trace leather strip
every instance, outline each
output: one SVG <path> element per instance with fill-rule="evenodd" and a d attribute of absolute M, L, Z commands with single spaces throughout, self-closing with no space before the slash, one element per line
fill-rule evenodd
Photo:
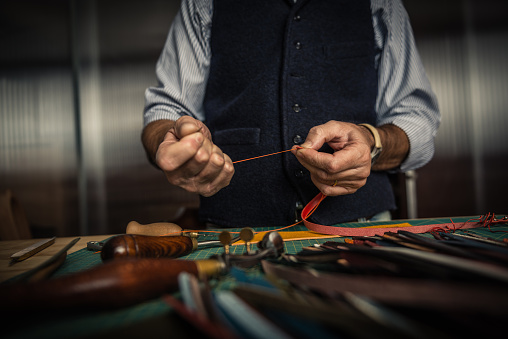
<path fill-rule="evenodd" d="M 437 228 L 441 228 L 456 229 L 456 228 L 465 229 L 480 227 L 482 223 L 476 222 L 469 222 L 461 223 L 459 228 L 458 226 L 452 223 L 435 224 L 415 226 L 387 225 L 382 225 L 350 228 L 352 227 L 329 226 L 317 224 L 307 220 L 310 215 L 314 212 L 321 202 L 327 197 L 320 192 L 306 205 L 301 214 L 304 225 L 310 230 L 324 234 L 346 236 L 367 236 L 382 235 L 387 231 L 395 232 L 402 230 L 413 233 L 425 233 L 433 230 Z"/>

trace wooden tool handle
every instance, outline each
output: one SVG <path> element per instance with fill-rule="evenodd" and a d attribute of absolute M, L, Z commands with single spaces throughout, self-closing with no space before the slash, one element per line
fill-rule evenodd
<path fill-rule="evenodd" d="M 0 297 L 2 308 L 6 312 L 28 312 L 45 310 L 60 310 L 64 312 L 71 308 L 79 308 L 79 310 L 92 310 L 116 308 L 132 305 L 158 297 L 166 293 L 176 291 L 178 287 L 178 275 L 182 272 L 187 272 L 199 276 L 209 276 L 219 273 L 223 268 L 222 264 L 215 260 L 205 260 L 195 261 L 168 259 L 155 259 L 151 258 L 141 259 L 126 258 L 111 261 L 90 269 L 58 278 L 32 283 L 25 283 L 0 285 Z"/>
<path fill-rule="evenodd" d="M 164 222 L 147 224 L 143 225 L 135 221 L 132 221 L 128 223 L 126 230 L 126 234 L 132 234 L 147 235 L 156 236 L 177 235 L 181 235 L 182 228 L 178 224 Z"/>
<path fill-rule="evenodd" d="M 175 258 L 186 255 L 190 253 L 197 248 L 197 239 L 181 236 L 169 236 L 165 237 L 157 236 L 150 236 L 130 234 L 122 235 L 116 236 L 106 241 L 101 250 L 101 257 L 103 261 L 107 261 L 113 259 L 128 257 L 141 258 L 157 258 L 162 257 L 171 258 Z"/>

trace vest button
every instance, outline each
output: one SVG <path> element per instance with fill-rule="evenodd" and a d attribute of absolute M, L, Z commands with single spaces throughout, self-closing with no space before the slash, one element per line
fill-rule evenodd
<path fill-rule="evenodd" d="M 301 178 L 305 175 L 304 174 L 303 170 L 295 170 L 294 175 L 295 173 L 295 177 L 300 178 Z"/>
<path fill-rule="evenodd" d="M 293 139 L 294 144 L 301 144 L 303 142 L 303 138 L 299 135 L 295 135 Z"/>
<path fill-rule="evenodd" d="M 301 106 L 300 108 L 299 104 L 294 104 L 292 108 L 293 108 L 293 111 L 297 113 L 301 111 Z"/>
<path fill-rule="evenodd" d="M 298 50 L 300 50 L 302 48 L 302 44 L 300 42 L 296 42 L 295 44 L 295 48 Z"/>
<path fill-rule="evenodd" d="M 300 15 L 296 15 L 295 17 L 294 15 L 294 20 L 296 21 L 300 21 L 301 20 L 301 16 Z"/>

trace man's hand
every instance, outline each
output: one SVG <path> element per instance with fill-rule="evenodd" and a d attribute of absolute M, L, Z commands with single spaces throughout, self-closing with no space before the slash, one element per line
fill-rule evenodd
<path fill-rule="evenodd" d="M 328 196 L 351 194 L 357 191 L 360 187 L 364 186 L 371 170 L 371 159 L 370 155 L 372 142 L 369 136 L 369 131 L 364 128 L 351 123 L 330 121 L 325 124 L 313 127 L 309 132 L 305 142 L 300 146 L 303 148 L 296 148 L 292 151 L 303 166 L 309 170 L 313 182 L 322 193 Z M 326 143 L 334 150 L 333 154 L 326 153 L 317 151 Z"/>
<path fill-rule="evenodd" d="M 207 127 L 200 121 L 188 116 L 183 116 L 175 122 L 154 122 L 146 127 L 143 133 L 143 143 L 149 155 L 151 154 L 156 165 L 163 170 L 169 182 L 190 192 L 199 194 L 208 197 L 213 195 L 223 188 L 228 185 L 234 173 L 234 167 L 230 158 L 225 154 L 212 142 L 210 133 Z M 159 144 L 153 141 L 163 130 L 167 131 Z"/>
<path fill-rule="evenodd" d="M 303 166 L 310 171 L 312 181 L 323 194 L 330 196 L 342 195 L 355 193 L 358 189 L 365 185 L 371 170 L 371 150 L 374 145 L 374 139 L 371 133 L 367 128 L 350 123 L 334 121 L 330 121 L 325 124 L 313 127 L 310 131 L 305 142 L 299 148 L 295 147 L 292 151 Z M 409 150 L 409 142 L 405 133 L 399 128 L 393 125 L 384 125 L 378 128 L 383 148 L 381 154 L 374 166 L 373 170 L 385 170 L 395 168 L 400 165 L 407 155 Z M 317 152 L 326 142 L 334 150 L 333 154 Z"/>

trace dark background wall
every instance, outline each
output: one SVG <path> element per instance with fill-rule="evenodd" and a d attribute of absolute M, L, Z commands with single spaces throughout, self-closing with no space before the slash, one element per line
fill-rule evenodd
<path fill-rule="evenodd" d="M 422 217 L 483 214 L 488 212 L 505 213 L 508 199 L 504 193 L 508 187 L 508 180 L 505 175 L 508 162 L 508 134 L 504 131 L 508 125 L 508 23 L 505 18 L 508 13 L 508 3 L 499 1 L 454 0 L 444 2 L 434 1 L 406 1 L 404 3 L 411 19 L 417 43 L 423 62 L 438 98 L 443 117 L 441 126 L 436 141 L 436 155 L 430 164 L 418 171 L 418 214 Z"/>
<path fill-rule="evenodd" d="M 22 205 L 37 234 L 55 233 L 59 235 L 123 233 L 130 219 L 145 223 L 176 219 L 184 207 L 197 208 L 197 197 L 167 184 L 162 174 L 147 163 L 140 141 L 145 88 L 156 83 L 153 69 L 180 1 L 147 0 L 143 1 L 94 0 L 2 0 L 0 8 L 0 190 L 11 189 Z M 442 125 L 436 140 L 436 155 L 430 164 L 416 172 L 417 217 L 436 217 L 458 215 L 478 215 L 488 212 L 505 213 L 508 184 L 505 174 L 508 163 L 508 116 L 505 111 L 508 106 L 508 24 L 505 19 L 508 12 L 506 2 L 490 0 L 472 0 L 430 1 L 406 0 L 405 4 L 411 19 L 421 57 L 438 98 L 443 116 Z M 407 216 L 402 203 L 401 217 Z"/>

